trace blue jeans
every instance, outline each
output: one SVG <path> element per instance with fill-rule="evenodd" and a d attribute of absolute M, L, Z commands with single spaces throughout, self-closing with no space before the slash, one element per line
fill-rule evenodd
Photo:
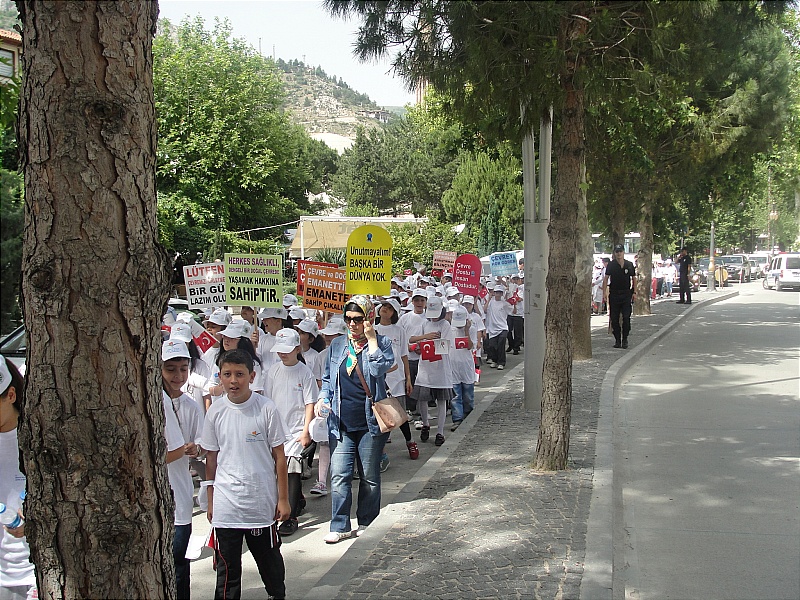
<path fill-rule="evenodd" d="M 173 553 L 175 565 L 177 590 L 177 600 L 188 600 L 190 597 L 190 561 L 185 557 L 191 534 L 192 528 L 191 524 L 175 526 L 175 535 L 173 541 Z"/>
<path fill-rule="evenodd" d="M 380 513 L 381 495 L 380 460 L 388 433 L 373 437 L 367 429 L 362 431 L 342 432 L 342 440 L 337 440 L 334 436 L 329 437 L 331 457 L 330 467 L 331 477 L 331 518 L 330 531 L 344 533 L 352 531 L 350 519 L 352 500 L 352 477 L 357 455 L 361 466 L 356 515 L 360 526 L 368 526 Z"/>
<path fill-rule="evenodd" d="M 464 383 L 456 383 L 453 387 L 454 397 L 451 403 L 451 415 L 453 423 L 459 423 L 474 409 L 474 384 Z"/>

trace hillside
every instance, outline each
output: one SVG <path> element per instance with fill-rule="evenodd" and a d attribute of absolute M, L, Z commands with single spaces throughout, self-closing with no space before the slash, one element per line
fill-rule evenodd
<path fill-rule="evenodd" d="M 295 59 L 287 62 L 279 58 L 274 63 L 282 71 L 286 94 L 286 108 L 293 116 L 294 121 L 304 127 L 312 136 L 324 139 L 323 134 L 334 134 L 354 139 L 358 126 L 371 127 L 380 127 L 405 112 L 403 108 L 379 106 L 365 94 L 353 90 L 343 79 L 327 75 L 321 67 L 310 67 Z"/>

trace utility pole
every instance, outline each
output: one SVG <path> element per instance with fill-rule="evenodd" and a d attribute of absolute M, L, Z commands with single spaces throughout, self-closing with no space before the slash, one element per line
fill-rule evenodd
<path fill-rule="evenodd" d="M 539 164 L 540 168 L 538 209 L 536 203 L 535 153 L 533 130 L 529 131 L 523 141 L 523 164 L 525 288 L 524 301 L 525 320 L 524 325 L 525 352 L 524 359 L 524 405 L 527 410 L 540 409 L 543 389 L 543 366 L 546 343 L 544 327 L 547 299 L 546 278 L 548 269 L 549 247 L 548 225 L 550 218 L 550 195 L 552 140 L 552 107 L 540 122 Z"/>
<path fill-rule="evenodd" d="M 712 216 L 711 221 L 709 251 L 709 263 L 707 281 L 707 291 L 714 292 L 716 287 L 715 276 L 716 276 L 715 259 L 715 232 L 714 209 L 714 202 L 713 193 L 709 193 L 709 198 Z"/>

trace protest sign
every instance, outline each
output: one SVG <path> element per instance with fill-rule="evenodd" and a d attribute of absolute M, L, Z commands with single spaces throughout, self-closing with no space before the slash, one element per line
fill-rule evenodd
<path fill-rule="evenodd" d="M 435 250 L 433 253 L 433 262 L 432 269 L 441 269 L 444 271 L 450 271 L 453 266 L 457 256 L 456 252 L 440 250 Z"/>
<path fill-rule="evenodd" d="M 510 275 L 514 273 L 518 273 L 519 269 L 517 261 L 516 252 L 508 252 L 504 253 L 495 253 L 490 256 L 490 265 L 492 275 L 496 277 Z"/>
<path fill-rule="evenodd" d="M 279 255 L 239 254 L 225 254 L 224 258 L 225 270 L 225 283 L 227 294 L 227 305 L 234 306 L 273 307 L 281 307 L 283 294 L 282 282 L 283 276 L 283 257 Z"/>
<path fill-rule="evenodd" d="M 225 283 L 225 272 L 223 263 L 211 263 L 184 266 L 183 270 L 189 309 L 222 306 L 226 304 Z"/>
<path fill-rule="evenodd" d="M 456 286 L 462 294 L 475 296 L 479 293 L 480 279 L 482 265 L 479 257 L 473 254 L 463 254 L 457 258 L 453 266 L 453 275 L 452 284 Z"/>
<path fill-rule="evenodd" d="M 303 302 L 303 307 L 328 312 L 341 313 L 349 297 L 345 291 L 346 283 L 346 270 L 336 265 L 330 265 L 322 263 L 305 264 L 305 278 Z"/>
<path fill-rule="evenodd" d="M 372 225 L 367 225 L 358 228 L 352 232 L 348 239 L 346 258 L 346 293 L 351 295 L 356 294 L 362 294 L 388 296 L 391 291 L 391 283 L 392 262 L 391 255 L 393 242 L 389 233 L 381 227 Z"/>
<path fill-rule="evenodd" d="M 297 260 L 297 290 L 296 294 L 299 298 L 304 296 L 305 272 L 306 267 L 311 265 L 320 266 L 326 266 L 336 268 L 338 268 L 338 265 L 331 263 L 327 263 L 308 260 Z"/>

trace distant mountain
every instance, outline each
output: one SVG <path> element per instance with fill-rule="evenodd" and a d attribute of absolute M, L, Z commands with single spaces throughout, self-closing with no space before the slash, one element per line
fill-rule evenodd
<path fill-rule="evenodd" d="M 404 107 L 380 107 L 368 95 L 355 91 L 340 77 L 327 75 L 321 67 L 311 67 L 296 59 L 285 61 L 279 58 L 274 63 L 282 71 L 286 95 L 286 109 L 291 112 L 294 121 L 304 127 L 309 134 L 328 143 L 325 133 L 346 138 L 354 139 L 358 126 L 363 126 L 368 128 L 381 127 L 406 112 Z"/>

